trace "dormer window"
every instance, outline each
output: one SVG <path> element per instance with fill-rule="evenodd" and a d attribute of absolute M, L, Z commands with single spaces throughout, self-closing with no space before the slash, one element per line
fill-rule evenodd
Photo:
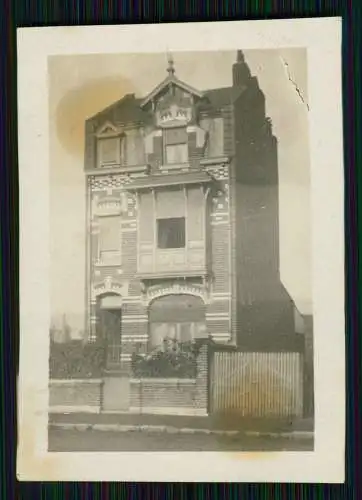
<path fill-rule="evenodd" d="M 125 136 L 117 128 L 110 124 L 105 124 L 97 134 L 97 168 L 103 168 L 110 167 L 114 165 L 119 165 L 123 163 L 125 144 Z"/>
<path fill-rule="evenodd" d="M 185 126 L 180 128 L 166 129 L 164 132 L 164 164 L 180 164 L 188 162 L 188 136 Z"/>
<path fill-rule="evenodd" d="M 165 121 L 172 118 L 172 114 L 169 112 L 165 112 L 167 113 L 163 113 L 161 116 L 161 120 L 164 121 Z"/>
<path fill-rule="evenodd" d="M 121 142 L 119 137 L 113 137 L 111 138 L 102 138 L 98 139 L 98 164 L 100 167 L 105 166 L 109 166 L 120 163 L 120 144 Z"/>
<path fill-rule="evenodd" d="M 187 116 L 187 113 L 183 110 L 178 110 L 176 114 L 176 116 L 180 118 L 185 118 L 186 120 Z"/>

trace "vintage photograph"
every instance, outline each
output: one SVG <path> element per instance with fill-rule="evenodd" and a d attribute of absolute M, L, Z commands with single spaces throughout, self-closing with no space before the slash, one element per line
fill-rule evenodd
<path fill-rule="evenodd" d="M 238 49 L 229 52 L 137 54 L 49 57 L 51 297 L 49 408 L 49 451 L 128 451 L 313 450 L 313 303 L 310 288 L 310 217 L 309 176 L 307 58 L 306 49 L 250 51 Z"/>
<path fill-rule="evenodd" d="M 113 26 L 76 26 L 20 29 L 18 33 L 19 194 L 20 206 L 20 350 L 18 389 L 18 479 L 27 481 L 316 482 L 341 482 L 344 477 L 345 411 L 344 226 L 342 97 L 341 90 L 341 32 L 339 19 L 299 19 L 289 20 Z"/>

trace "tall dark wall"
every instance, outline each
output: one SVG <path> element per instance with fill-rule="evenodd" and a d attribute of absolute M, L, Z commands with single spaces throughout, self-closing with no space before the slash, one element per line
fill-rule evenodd
<path fill-rule="evenodd" d="M 233 67 L 233 88 L 245 88 L 234 104 L 234 128 L 235 154 L 233 166 L 235 182 L 234 199 L 236 211 L 236 245 L 235 268 L 237 275 L 237 336 L 271 336 L 294 332 L 293 302 L 280 282 L 279 267 L 279 233 L 278 168 L 277 140 L 273 135 L 270 121 L 265 114 L 265 97 L 259 86 L 256 78 L 252 77 L 240 51 L 237 62 Z"/>

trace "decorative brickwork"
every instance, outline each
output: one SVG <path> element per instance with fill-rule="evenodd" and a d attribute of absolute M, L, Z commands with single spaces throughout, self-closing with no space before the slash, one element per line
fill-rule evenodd
<path fill-rule="evenodd" d="M 294 328 L 292 303 L 279 279 L 279 228 L 277 143 L 265 114 L 265 98 L 240 55 L 233 67 L 233 86 L 201 93 L 170 75 L 167 86 L 160 85 L 143 100 L 130 94 L 86 122 L 85 170 L 87 177 L 87 302 L 87 330 L 92 341 L 99 335 L 114 344 L 113 362 L 124 375 L 130 368 L 130 355 L 134 352 L 145 352 L 162 337 L 164 327 L 179 333 L 185 328 L 185 319 L 194 326 L 200 322 L 204 331 L 217 342 L 243 345 L 255 337 L 270 337 L 280 333 L 292 333 Z M 129 400 L 134 411 L 160 407 L 204 412 L 207 407 L 207 345 L 200 350 L 197 379 L 190 381 L 130 381 Z M 202 301 L 199 318 L 190 320 L 191 308 L 170 328 L 169 316 L 174 313 L 160 308 L 156 321 L 149 318 L 152 302 L 169 295 L 182 301 L 182 295 L 192 295 Z M 96 131 L 104 130 L 106 126 L 125 134 L 125 148 L 120 151 L 114 163 L 98 168 Z M 312 328 L 306 335 L 306 369 L 309 386 L 312 375 Z M 114 293 L 121 299 L 117 305 L 97 307 L 100 297 Z M 119 321 L 109 336 L 112 323 L 100 322 L 109 307 L 110 318 L 118 306 Z M 119 243 L 115 251 L 106 229 L 112 226 L 119 230 Z M 114 214 L 121 220 L 114 226 L 100 223 L 101 216 Z M 112 378 L 107 387 L 108 407 L 112 406 L 112 394 L 119 385 Z M 309 393 L 305 396 L 310 413 L 313 401 Z M 108 248 L 104 249 L 105 260 L 101 262 L 103 240 Z"/>

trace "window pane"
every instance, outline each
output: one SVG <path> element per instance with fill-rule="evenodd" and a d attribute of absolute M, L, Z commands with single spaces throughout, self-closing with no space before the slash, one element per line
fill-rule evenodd
<path fill-rule="evenodd" d="M 188 145 L 186 144 L 179 144 L 177 145 L 170 145 L 166 146 L 166 162 L 169 163 L 186 163 L 188 160 Z"/>
<path fill-rule="evenodd" d="M 188 135 L 185 127 L 181 128 L 176 128 L 166 129 L 164 132 L 164 136 L 165 144 L 168 145 L 186 144 L 188 141 Z"/>
<path fill-rule="evenodd" d="M 179 340 L 182 342 L 191 342 L 193 338 L 193 323 L 180 323 L 180 336 Z"/>
<path fill-rule="evenodd" d="M 99 160 L 100 164 L 107 163 L 118 163 L 119 159 L 118 157 L 119 153 L 119 138 L 108 138 L 104 139 L 100 139 L 98 143 L 99 153 Z"/>
<path fill-rule="evenodd" d="M 168 327 L 167 323 L 152 323 L 150 324 L 151 332 L 151 348 L 162 345 L 164 339 L 167 337 Z"/>
<path fill-rule="evenodd" d="M 157 223 L 158 231 L 158 247 L 162 249 L 173 248 L 185 248 L 185 218 L 180 218 L 158 219 Z"/>

